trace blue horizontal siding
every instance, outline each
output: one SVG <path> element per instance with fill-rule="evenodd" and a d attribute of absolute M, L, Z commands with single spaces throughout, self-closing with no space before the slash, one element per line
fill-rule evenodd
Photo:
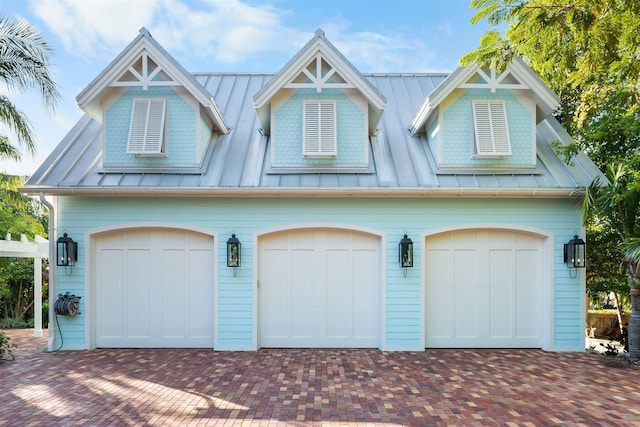
<path fill-rule="evenodd" d="M 79 243 L 79 261 L 68 277 L 60 267 L 58 271 L 58 293 L 70 292 L 82 296 L 80 317 L 64 319 L 65 343 L 84 344 L 85 288 L 86 231 L 122 224 L 170 223 L 174 225 L 204 229 L 219 236 L 217 265 L 211 266 L 218 279 L 218 305 L 215 309 L 219 347 L 250 348 L 255 345 L 253 283 L 254 236 L 277 227 L 325 224 L 370 229 L 386 237 L 386 247 L 381 249 L 383 260 L 386 264 L 384 311 L 386 333 L 381 344 L 387 348 L 417 348 L 423 339 L 421 264 L 423 255 L 421 236 L 431 230 L 474 224 L 496 224 L 540 229 L 555 236 L 555 293 L 552 297 L 555 302 L 551 310 L 554 327 L 553 339 L 556 346 L 576 346 L 581 328 L 580 279 L 570 277 L 562 262 L 563 244 L 581 229 L 579 207 L 575 202 L 563 200 L 503 199 L 327 199 L 305 198 L 296 199 L 246 198 L 225 199 L 217 198 L 113 198 L 59 197 L 58 230 L 64 230 Z M 242 264 L 234 278 L 233 269 L 226 268 L 226 241 L 233 231 L 242 243 Z M 397 260 L 398 243 L 405 232 L 414 240 L 414 268 L 408 269 L 406 277 Z"/>

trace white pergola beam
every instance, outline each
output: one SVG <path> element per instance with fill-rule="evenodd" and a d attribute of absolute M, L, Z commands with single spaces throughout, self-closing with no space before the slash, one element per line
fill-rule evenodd
<path fill-rule="evenodd" d="M 0 257 L 34 258 L 34 337 L 42 337 L 43 333 L 42 326 L 42 258 L 49 258 L 49 244 L 48 240 L 36 235 L 33 243 L 29 242 L 26 236 L 22 233 L 20 241 L 11 241 L 11 233 L 7 233 L 5 240 L 0 240 Z"/>

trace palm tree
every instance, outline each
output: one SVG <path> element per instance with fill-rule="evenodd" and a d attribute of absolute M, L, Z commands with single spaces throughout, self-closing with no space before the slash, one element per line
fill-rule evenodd
<path fill-rule="evenodd" d="M 59 93 L 50 73 L 49 53 L 51 49 L 39 33 L 24 20 L 9 18 L 0 14 L 0 79 L 10 91 L 16 91 L 20 92 L 31 89 L 39 90 L 46 108 L 54 109 L 60 97 Z M 30 122 L 24 113 L 17 108 L 6 95 L 0 95 L 0 122 L 4 124 L 15 133 L 18 143 L 26 148 L 31 155 L 35 152 L 35 140 Z M 17 147 L 11 143 L 9 137 L 5 135 L 0 135 L 0 158 L 8 158 L 18 160 L 22 155 Z"/>
<path fill-rule="evenodd" d="M 621 240 L 621 272 L 626 276 L 630 289 L 630 295 L 632 311 L 628 326 L 629 356 L 634 359 L 640 359 L 640 177 L 636 172 L 640 157 L 623 164 L 613 164 L 608 166 L 605 173 L 610 185 L 602 185 L 597 180 L 587 189 L 583 206 L 583 214 L 585 221 L 597 221 L 610 228 L 618 234 Z"/>

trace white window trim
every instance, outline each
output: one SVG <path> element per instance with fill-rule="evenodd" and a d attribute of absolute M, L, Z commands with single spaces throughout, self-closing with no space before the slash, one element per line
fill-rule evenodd
<path fill-rule="evenodd" d="M 472 108 L 474 132 L 474 158 L 493 158 L 512 155 L 506 107 L 504 100 L 472 100 Z"/>
<path fill-rule="evenodd" d="M 336 100 L 303 100 L 303 156 L 310 158 L 335 158 L 337 155 L 337 125 Z M 316 107 L 315 112 L 312 108 Z"/>
<path fill-rule="evenodd" d="M 167 100 L 163 98 L 134 98 L 132 106 L 127 148 L 127 153 L 139 156 L 165 156 L 165 128 Z"/>

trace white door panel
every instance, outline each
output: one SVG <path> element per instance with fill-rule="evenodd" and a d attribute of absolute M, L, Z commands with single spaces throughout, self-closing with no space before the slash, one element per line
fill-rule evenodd
<path fill-rule="evenodd" d="M 527 234 L 497 230 L 466 230 L 427 237 L 425 244 L 426 252 L 425 329 L 427 347 L 541 347 L 542 239 Z"/>
<path fill-rule="evenodd" d="M 322 229 L 289 231 L 263 237 L 260 242 L 259 301 L 259 317 L 260 345 L 264 347 L 378 347 L 380 304 L 379 238 L 347 231 Z"/>
<path fill-rule="evenodd" d="M 210 236 L 174 230 L 144 229 L 109 233 L 96 239 L 96 346 L 103 347 L 213 347 L 213 240 Z"/>

